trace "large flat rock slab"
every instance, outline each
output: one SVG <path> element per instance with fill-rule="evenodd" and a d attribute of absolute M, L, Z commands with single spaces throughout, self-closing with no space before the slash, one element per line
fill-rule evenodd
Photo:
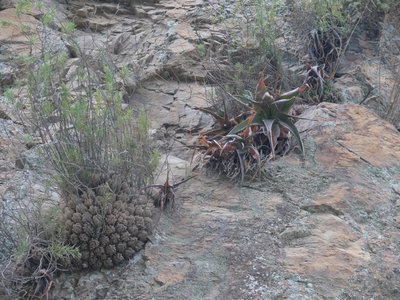
<path fill-rule="evenodd" d="M 105 291 L 105 297 L 92 299 L 399 299 L 400 265 L 400 195 L 399 190 L 400 174 L 399 155 L 400 135 L 393 127 L 364 108 L 354 105 L 321 104 L 303 114 L 314 121 L 301 120 L 297 123 L 304 135 L 307 153 L 304 159 L 294 153 L 270 163 L 262 180 L 238 186 L 203 174 L 183 184 L 178 190 L 175 207 L 160 214 L 156 231 L 140 257 L 121 270 L 113 281 L 105 281 L 114 271 L 107 271 L 81 276 L 74 287 L 74 296 L 57 294 L 57 299 L 80 299 L 80 295 L 90 296 Z"/>
<path fill-rule="evenodd" d="M 400 166 L 400 136 L 398 131 L 389 123 L 385 121 L 365 108 L 357 105 L 345 105 L 339 106 L 328 103 L 324 103 L 306 112 L 303 117 L 311 119 L 311 121 L 303 121 L 298 122 L 299 131 L 309 132 L 311 131 L 310 135 L 315 137 L 318 148 L 316 155 L 317 162 L 329 168 L 355 167 L 354 165 L 362 166 L 366 164 L 372 167 L 391 167 Z"/>

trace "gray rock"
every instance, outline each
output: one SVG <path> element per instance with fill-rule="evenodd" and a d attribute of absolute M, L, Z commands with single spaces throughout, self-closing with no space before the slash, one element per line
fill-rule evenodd
<path fill-rule="evenodd" d="M 45 147 L 46 146 L 40 145 L 39 145 L 23 152 L 22 152 L 20 156 L 15 162 L 16 167 L 20 169 L 28 169 L 38 171 L 42 171 L 48 167 L 47 163 L 44 157 L 43 158 Z"/>
<path fill-rule="evenodd" d="M 7 120 L 11 120 L 11 118 L 5 111 L 0 109 L 0 119 Z"/>
<path fill-rule="evenodd" d="M 9 8 L 14 7 L 16 3 L 16 0 L 0 0 L 0 10 L 6 9 Z"/>
<path fill-rule="evenodd" d="M 16 69 L 8 63 L 2 62 L 0 60 L 0 89 L 4 89 L 4 87 L 11 85 L 14 81 L 16 77 Z"/>

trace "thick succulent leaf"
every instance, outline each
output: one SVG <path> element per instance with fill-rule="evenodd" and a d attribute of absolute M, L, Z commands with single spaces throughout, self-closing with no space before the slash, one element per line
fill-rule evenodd
<path fill-rule="evenodd" d="M 263 125 L 264 123 L 265 116 L 261 113 L 256 113 L 254 116 L 253 120 L 251 124 L 252 125 Z"/>
<path fill-rule="evenodd" d="M 289 99 L 294 97 L 305 92 L 309 89 L 309 85 L 306 83 L 297 88 L 288 92 L 282 94 L 278 96 L 277 100 L 284 99 Z"/>
<path fill-rule="evenodd" d="M 227 130 L 231 128 L 232 127 L 232 123 L 228 118 L 226 115 L 222 116 L 219 115 L 213 111 L 210 110 L 210 109 L 198 107 L 194 107 L 194 109 L 210 115 L 216 120 L 221 127 Z"/>
<path fill-rule="evenodd" d="M 254 115 L 253 120 L 252 119 L 249 123 L 249 117 L 250 119 L 252 115 L 247 118 L 232 128 L 232 129 L 227 135 L 227 136 L 234 135 L 238 133 L 243 131 L 247 126 L 259 125 L 263 125 L 263 120 L 265 116 L 261 113 L 256 112 Z"/>
<path fill-rule="evenodd" d="M 267 101 L 263 102 L 255 102 L 254 105 L 254 109 L 257 113 L 261 113 L 262 114 L 266 117 L 270 114 L 271 110 L 271 103 Z"/>
<path fill-rule="evenodd" d="M 240 164 L 241 181 L 242 183 L 244 180 L 245 171 L 243 159 L 241 151 L 237 150 L 236 150 Z"/>
<path fill-rule="evenodd" d="M 272 157 L 275 157 L 275 146 L 273 134 L 273 125 L 275 124 L 276 120 L 274 119 L 264 119 L 263 121 L 266 131 L 270 146 L 271 146 L 271 151 Z"/>
<path fill-rule="evenodd" d="M 289 99 L 294 97 L 298 95 L 300 92 L 299 88 L 297 88 L 295 89 L 290 91 L 282 94 L 278 96 L 277 100 L 285 99 Z"/>
<path fill-rule="evenodd" d="M 272 131 L 272 128 L 273 124 L 277 121 L 274 119 L 263 119 L 263 123 L 267 131 Z"/>
<path fill-rule="evenodd" d="M 237 144 L 233 143 L 234 142 L 229 142 L 225 144 L 221 150 L 220 153 L 221 157 L 224 154 L 228 153 L 232 153 L 237 150 Z"/>
<path fill-rule="evenodd" d="M 251 157 L 257 161 L 257 163 L 260 163 L 261 159 L 260 153 L 259 152 L 255 146 L 250 146 L 247 151 L 251 156 Z"/>
<path fill-rule="evenodd" d="M 198 107 L 193 107 L 194 110 L 197 110 L 210 115 L 216 119 L 218 121 L 224 121 L 226 119 L 225 116 L 221 116 L 216 113 L 215 111 L 211 111 L 210 109 Z"/>
<path fill-rule="evenodd" d="M 250 91 L 246 90 L 241 94 L 241 98 L 246 102 L 254 103 L 252 102 L 254 102 L 254 98 L 252 93 Z"/>
<path fill-rule="evenodd" d="M 249 148 L 248 146 L 247 152 L 256 162 L 255 169 L 252 169 L 255 171 L 253 176 L 252 179 L 253 179 L 258 175 L 256 174 L 260 174 L 260 169 L 262 165 L 261 160 L 261 155 L 256 146 L 251 146 Z M 254 161 L 251 161 L 249 158 L 250 168 L 254 167 Z"/>
<path fill-rule="evenodd" d="M 281 126 L 276 122 L 275 122 L 272 128 L 272 133 L 273 139 L 275 144 L 277 145 L 278 141 L 279 136 L 280 138 L 281 132 Z"/>
<path fill-rule="evenodd" d="M 243 141 L 243 138 L 238 135 L 234 134 L 228 134 L 221 138 L 221 142 L 222 141 L 232 140 L 230 141 L 235 140 Z"/>
<path fill-rule="evenodd" d="M 294 135 L 298 142 L 300 147 L 301 152 L 304 154 L 304 146 L 299 132 L 297 128 L 290 119 L 286 116 L 282 115 L 280 119 L 278 120 L 279 124 L 283 126 L 289 130 Z"/>
<path fill-rule="evenodd" d="M 318 82 L 319 94 L 320 95 L 322 95 L 324 87 L 324 71 L 325 65 L 315 66 L 307 65 L 307 75 L 305 80 L 304 81 L 305 84 L 309 83 L 314 80 Z"/>
<path fill-rule="evenodd" d="M 237 97 L 234 96 L 228 93 L 231 97 L 231 99 L 242 105 L 248 109 L 250 110 L 252 109 L 250 105 L 245 102 L 247 102 L 251 101 L 253 104 L 254 102 L 253 100 L 249 100 L 247 99 L 244 101 L 243 101 Z"/>
<path fill-rule="evenodd" d="M 227 130 L 225 129 L 212 129 L 203 133 L 203 135 L 208 137 L 209 138 L 216 139 L 218 137 L 223 136 L 225 135 Z"/>
<path fill-rule="evenodd" d="M 274 100 L 273 96 L 267 91 L 268 92 L 265 92 L 262 98 L 262 102 L 267 102 L 272 103 Z"/>
<path fill-rule="evenodd" d="M 247 119 L 245 120 L 233 127 L 229 133 L 227 134 L 229 135 L 233 135 L 238 133 L 242 131 L 246 128 L 248 124 L 246 123 L 248 122 Z"/>
<path fill-rule="evenodd" d="M 263 97 L 267 90 L 265 83 L 265 77 L 263 72 L 260 72 L 259 75 L 259 79 L 258 83 L 256 87 L 256 99 L 254 99 L 258 102 L 261 102 Z"/>
<path fill-rule="evenodd" d="M 290 109 L 292 108 L 294 104 L 296 99 L 294 98 L 290 98 L 292 99 L 284 99 L 278 100 L 274 102 L 273 103 L 273 104 L 277 110 L 281 113 L 285 113 L 285 114 L 289 113 Z"/>

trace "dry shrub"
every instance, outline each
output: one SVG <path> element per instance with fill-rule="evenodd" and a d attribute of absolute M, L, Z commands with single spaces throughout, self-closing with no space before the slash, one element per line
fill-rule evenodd
<path fill-rule="evenodd" d="M 47 297 L 55 276 L 61 271 L 71 266 L 72 261 L 79 258 L 80 254 L 76 247 L 66 244 L 61 234 L 62 230 L 62 225 L 59 221 L 60 210 L 51 198 L 47 192 L 41 199 L 24 199 L 16 198 L 11 201 L 2 201 L 0 209 L 0 249 L 2 254 L 0 260 L 1 275 L 0 282 L 5 293 L 12 296 L 30 299 L 38 299 Z M 27 192 L 32 193 L 32 187 Z"/>
<path fill-rule="evenodd" d="M 290 27 L 296 34 L 299 40 L 306 40 L 305 47 L 305 54 L 308 54 L 313 63 L 325 66 L 325 70 L 331 79 L 335 76 L 341 57 L 347 49 L 348 45 L 352 38 L 359 28 L 366 32 L 370 38 L 375 38 L 379 36 L 380 32 L 380 26 L 378 25 L 383 19 L 385 14 L 395 2 L 391 0 L 382 0 L 378 1 L 368 0 L 351 1 L 347 0 L 318 0 L 316 1 L 287 1 L 290 12 L 287 16 L 287 20 L 291 26 Z"/>

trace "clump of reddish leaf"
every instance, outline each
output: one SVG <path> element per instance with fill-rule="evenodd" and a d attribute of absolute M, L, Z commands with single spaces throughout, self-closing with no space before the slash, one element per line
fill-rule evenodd
<path fill-rule="evenodd" d="M 200 110 L 213 116 L 216 120 L 216 126 L 211 130 L 202 133 L 198 139 L 197 148 L 194 158 L 196 164 L 213 170 L 230 178 L 243 180 L 246 174 L 257 175 L 265 163 L 278 155 L 284 155 L 290 150 L 290 140 L 291 136 L 295 137 L 301 151 L 304 152 L 303 144 L 298 131 L 293 121 L 294 117 L 290 115 L 290 111 L 295 102 L 296 96 L 307 91 L 310 87 L 308 82 L 310 78 L 306 78 L 303 85 L 289 92 L 273 95 L 268 91 L 262 71 L 254 95 L 247 90 L 241 99 L 234 99 L 244 107 L 244 111 L 239 115 L 233 118 L 229 118 L 226 113 L 222 117 L 210 110 L 198 108 Z"/>

